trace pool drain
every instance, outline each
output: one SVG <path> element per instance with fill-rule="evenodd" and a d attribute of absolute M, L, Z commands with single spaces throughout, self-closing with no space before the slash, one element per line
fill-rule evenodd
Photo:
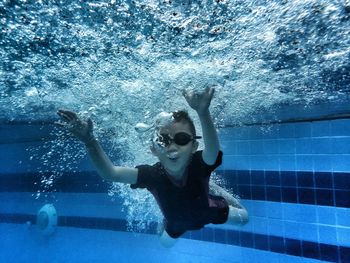
<path fill-rule="evenodd" d="M 37 225 L 40 233 L 44 235 L 50 235 L 54 232 L 57 225 L 57 213 L 55 207 L 51 204 L 46 204 L 38 211 L 37 216 Z"/>

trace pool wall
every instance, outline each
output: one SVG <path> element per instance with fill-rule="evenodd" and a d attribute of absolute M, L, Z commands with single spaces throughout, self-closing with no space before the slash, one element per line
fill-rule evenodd
<path fill-rule="evenodd" d="M 350 120 L 335 120 L 281 124 L 265 126 L 254 125 L 250 126 L 226 128 L 220 130 L 220 137 L 225 161 L 218 172 L 225 180 L 227 186 L 240 196 L 250 215 L 250 222 L 244 226 L 217 227 L 209 226 L 202 230 L 187 233 L 183 238 L 231 246 L 233 255 L 238 247 L 257 252 L 279 255 L 279 260 L 290 256 L 303 262 L 310 260 L 318 260 L 334 262 L 350 262 L 350 176 L 350 143 Z M 0 155 L 1 159 L 0 184 L 0 223 L 31 227 L 35 222 L 35 216 L 40 207 L 47 202 L 54 203 L 59 214 L 59 226 L 127 232 L 125 214 L 122 210 L 122 200 L 107 196 L 109 185 L 98 177 L 87 158 L 82 159 L 76 166 L 77 172 L 65 172 L 47 188 L 47 193 L 41 193 L 39 199 L 34 198 L 41 189 L 40 180 L 50 177 L 50 172 L 40 159 L 41 152 L 45 154 L 45 149 L 39 150 L 42 144 L 53 139 L 51 124 L 38 122 L 36 123 L 9 123 L 1 125 Z M 145 233 L 153 236 L 156 232 L 156 225 L 151 225 Z M 73 149 L 78 149 L 83 146 L 71 140 Z M 40 147 L 33 159 L 31 147 Z"/>
<path fill-rule="evenodd" d="M 278 124 L 262 126 L 257 125 L 227 128 L 221 131 L 221 137 L 224 153 L 224 163 L 221 172 L 227 180 L 234 192 L 241 196 L 250 214 L 250 223 L 240 229 L 240 240 L 234 241 L 240 245 L 310 258 L 325 260 L 335 262 L 339 261 L 346 262 L 350 261 L 350 198 L 350 154 L 350 120 L 332 120 Z"/>

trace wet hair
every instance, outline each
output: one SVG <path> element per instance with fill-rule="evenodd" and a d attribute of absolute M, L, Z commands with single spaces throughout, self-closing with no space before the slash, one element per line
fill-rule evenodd
<path fill-rule="evenodd" d="M 195 126 L 193 122 L 193 121 L 189 115 L 187 111 L 183 110 L 179 110 L 179 111 L 172 112 L 173 117 L 175 122 L 181 122 L 183 121 L 188 123 L 190 127 L 190 130 L 193 136 L 196 136 L 196 131 Z"/>

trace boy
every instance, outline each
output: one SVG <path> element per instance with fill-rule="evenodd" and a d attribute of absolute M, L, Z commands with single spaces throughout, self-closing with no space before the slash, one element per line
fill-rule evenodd
<path fill-rule="evenodd" d="M 184 91 L 183 94 L 190 107 L 196 111 L 201 123 L 204 142 L 204 151 L 197 151 L 198 141 L 201 137 L 196 135 L 194 124 L 186 112 L 182 111 L 174 112 L 157 124 L 155 137 L 152 142 L 151 151 L 160 161 L 154 165 L 142 165 L 132 168 L 114 166 L 103 150 L 93 134 L 93 125 L 90 118 L 85 122 L 80 120 L 74 112 L 59 109 L 58 114 L 66 122 L 60 124 L 66 127 L 79 139 L 85 144 L 89 155 L 101 177 L 110 181 L 130 184 L 132 188 L 147 188 L 156 199 L 164 217 L 164 228 L 160 238 L 162 245 L 169 247 L 173 245 L 176 239 L 188 230 L 197 230 L 210 223 L 219 224 L 227 223 L 236 224 L 245 224 L 248 220 L 247 210 L 232 196 L 215 184 L 210 184 L 209 190 L 209 178 L 212 171 L 222 163 L 222 153 L 219 148 L 218 136 L 209 112 L 209 108 L 214 92 L 214 88 L 207 88 L 202 92 Z"/>

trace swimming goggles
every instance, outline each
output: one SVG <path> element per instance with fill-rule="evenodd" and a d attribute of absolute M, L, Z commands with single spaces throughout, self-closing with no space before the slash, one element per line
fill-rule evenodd
<path fill-rule="evenodd" d="M 190 142 L 203 137 L 199 136 L 193 136 L 188 134 L 184 132 L 178 132 L 180 133 L 176 133 L 172 139 L 169 135 L 170 134 L 159 134 L 157 140 L 158 143 L 165 146 L 166 147 L 170 145 L 170 144 L 174 142 L 176 144 L 182 146 L 186 145 Z"/>

